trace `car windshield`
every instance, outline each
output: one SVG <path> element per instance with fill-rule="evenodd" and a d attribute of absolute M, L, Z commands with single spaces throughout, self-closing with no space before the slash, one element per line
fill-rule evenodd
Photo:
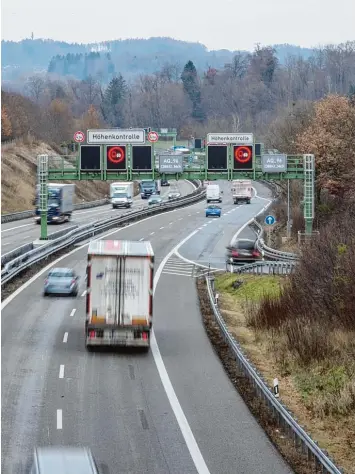
<path fill-rule="evenodd" d="M 220 207 L 215 205 L 212 205 L 208 206 L 208 209 L 220 209 Z"/>
<path fill-rule="evenodd" d="M 54 271 L 49 274 L 49 277 L 54 278 L 69 278 L 74 277 L 74 276 L 73 272 L 69 271 Z"/>
<path fill-rule="evenodd" d="M 255 246 L 255 242 L 250 240 L 239 240 L 232 245 L 232 248 L 236 248 L 249 250 L 253 250 Z"/>

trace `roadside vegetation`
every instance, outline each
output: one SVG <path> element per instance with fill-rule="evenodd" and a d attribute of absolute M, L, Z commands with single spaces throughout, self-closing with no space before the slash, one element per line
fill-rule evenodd
<path fill-rule="evenodd" d="M 216 278 L 216 290 L 220 295 L 220 305 L 229 328 L 252 360 L 271 385 L 275 377 L 279 378 L 281 399 L 320 444 L 347 473 L 355 473 L 355 275 L 355 206 L 347 206 L 334 215 L 327 225 L 323 225 L 320 236 L 302 249 L 301 261 L 295 272 L 288 277 L 246 276 L 224 275 Z M 239 289 L 234 289 L 231 284 L 237 279 L 243 282 Z"/>

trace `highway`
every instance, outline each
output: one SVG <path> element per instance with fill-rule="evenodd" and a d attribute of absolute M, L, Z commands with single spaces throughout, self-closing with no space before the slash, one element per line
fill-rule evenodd
<path fill-rule="evenodd" d="M 1 235 L 1 251 L 2 255 L 20 246 L 35 240 L 40 237 L 40 226 L 34 222 L 33 218 L 16 221 L 2 224 Z M 96 220 L 107 218 L 128 212 L 133 209 L 138 209 L 143 206 L 147 206 L 147 200 L 142 200 L 139 195 L 134 198 L 132 209 L 113 209 L 111 205 L 106 205 L 88 209 L 84 209 L 73 212 L 71 222 L 60 224 L 48 224 L 48 234 L 54 233 L 66 227 L 70 227 L 74 225 L 83 225 Z M 178 188 L 182 195 L 186 195 L 190 193 L 194 190 L 194 186 L 189 181 L 171 181 L 171 186 L 161 188 L 161 196 L 168 194 L 171 187 Z"/>
<path fill-rule="evenodd" d="M 178 258 L 176 251 L 186 258 L 205 262 L 223 259 L 225 245 L 243 224 L 264 207 L 271 193 L 256 183 L 258 195 L 250 205 L 234 206 L 229 198 L 229 183 L 223 182 L 220 187 L 225 191 L 222 218 L 209 219 L 204 216 L 204 202 L 147 219 L 108 233 L 99 238 L 151 240 L 156 256 L 154 315 L 154 333 L 149 354 L 138 354 L 132 351 L 87 353 L 84 346 L 86 244 L 79 245 L 67 256 L 61 258 L 55 266 L 72 266 L 82 278 L 79 298 L 42 298 L 43 282 L 48 269 L 40 272 L 2 304 L 2 472 L 19 474 L 35 445 L 85 445 L 90 447 L 98 461 L 106 463 L 110 474 L 236 474 L 281 474 L 292 473 L 251 414 L 229 380 L 205 333 L 202 323 L 192 271 L 193 265 Z M 250 230 L 245 228 L 240 235 L 249 235 Z"/>

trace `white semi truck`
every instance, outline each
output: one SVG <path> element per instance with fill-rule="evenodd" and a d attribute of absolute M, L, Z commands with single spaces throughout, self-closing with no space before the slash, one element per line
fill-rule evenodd
<path fill-rule="evenodd" d="M 121 241 L 99 240 L 90 242 L 88 253 L 87 272 L 86 319 L 85 332 L 86 346 L 89 350 L 96 346 L 126 346 L 141 347 L 149 351 L 153 312 L 154 253 L 150 241 Z"/>
<path fill-rule="evenodd" d="M 112 207 L 115 208 L 123 207 L 130 208 L 133 202 L 134 188 L 134 182 L 116 182 L 110 184 L 110 196 Z"/>
<path fill-rule="evenodd" d="M 232 183 L 231 191 L 234 204 L 238 204 L 240 202 L 245 202 L 248 204 L 250 204 L 252 196 L 252 181 L 250 180 L 233 180 Z"/>

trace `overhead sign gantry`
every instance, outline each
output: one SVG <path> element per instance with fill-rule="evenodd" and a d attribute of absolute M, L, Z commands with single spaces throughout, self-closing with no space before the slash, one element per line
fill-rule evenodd
<path fill-rule="evenodd" d="M 186 163 L 181 154 L 175 155 L 164 152 L 157 156 L 154 148 L 159 137 L 171 135 L 176 139 L 176 131 L 172 132 L 162 129 L 158 132 L 142 128 L 130 129 L 111 129 L 87 130 L 86 137 L 83 132 L 76 132 L 74 138 L 80 146 L 78 155 L 48 157 L 47 180 L 51 181 L 68 180 L 125 180 L 130 181 L 134 180 L 166 178 L 166 174 L 172 179 L 197 179 L 205 181 L 247 179 L 273 181 L 280 181 L 286 179 L 304 179 L 304 213 L 307 234 L 312 233 L 312 224 L 314 216 L 314 155 L 301 155 L 263 154 L 263 144 L 255 142 L 253 133 L 208 133 L 205 142 L 205 148 L 197 155 L 191 150 Z M 44 181 L 42 172 L 42 182 L 42 186 Z"/>

